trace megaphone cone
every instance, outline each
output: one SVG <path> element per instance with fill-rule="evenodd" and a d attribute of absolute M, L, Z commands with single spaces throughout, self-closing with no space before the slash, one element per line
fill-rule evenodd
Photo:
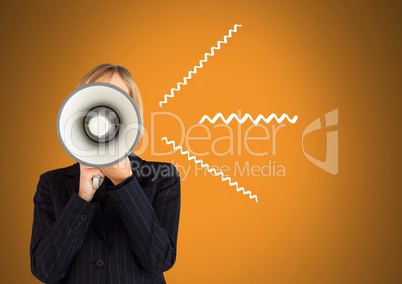
<path fill-rule="evenodd" d="M 142 128 L 142 123 L 139 109 L 131 97 L 123 90 L 113 85 L 105 83 L 91 83 L 75 90 L 65 99 L 59 111 L 57 121 L 57 131 L 59 139 L 63 147 L 70 156 L 80 163 L 92 167 L 105 167 L 110 166 L 119 162 L 126 158 L 133 150 L 137 144 L 141 136 Z"/>

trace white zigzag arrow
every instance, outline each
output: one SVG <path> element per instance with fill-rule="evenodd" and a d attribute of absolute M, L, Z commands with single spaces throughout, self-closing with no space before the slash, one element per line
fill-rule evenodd
<path fill-rule="evenodd" d="M 189 151 L 183 151 L 183 147 L 180 145 L 176 146 L 174 141 L 173 140 L 169 141 L 166 136 L 161 139 L 161 140 L 165 141 L 168 145 L 172 144 L 173 149 L 178 150 L 179 150 L 182 155 L 187 155 L 188 159 L 189 160 L 193 160 L 195 164 L 199 164 L 204 168 L 210 173 L 216 176 L 221 176 L 221 180 L 224 181 L 228 181 L 229 185 L 231 186 L 235 186 L 238 193 L 240 190 L 245 195 L 249 195 L 250 200 L 251 199 L 255 199 L 255 202 L 258 202 L 258 198 L 257 195 L 252 195 L 251 191 L 246 191 L 243 187 L 239 187 L 238 183 L 236 181 L 232 182 L 231 178 L 227 176 L 225 176 L 222 172 L 210 167 L 209 164 L 203 162 L 203 160 L 197 158 L 189 153 Z"/>
<path fill-rule="evenodd" d="M 199 69 L 203 68 L 203 63 L 207 62 L 209 56 L 214 56 L 215 54 L 215 50 L 217 50 L 221 49 L 221 44 L 225 44 L 227 43 L 227 39 L 232 37 L 232 32 L 237 32 L 237 28 L 242 26 L 238 24 L 235 24 L 233 28 L 228 31 L 228 35 L 224 35 L 223 41 L 221 40 L 217 42 L 217 46 L 213 46 L 210 51 L 210 53 L 205 53 L 204 55 L 204 59 L 200 60 L 198 66 L 194 66 L 193 68 L 194 69 L 189 71 L 187 76 L 183 78 L 183 81 L 177 83 L 176 88 L 172 88 L 170 91 L 170 94 L 166 94 L 164 95 L 164 99 L 159 102 L 160 107 L 162 107 L 162 105 L 167 103 L 169 96 L 170 98 L 174 97 L 174 93 L 177 91 L 180 91 L 181 87 L 179 86 L 183 85 L 187 85 L 187 80 L 189 80 L 192 78 L 192 74 L 196 74 L 197 73 L 197 69 Z"/>
<path fill-rule="evenodd" d="M 240 119 L 236 113 L 234 113 L 230 114 L 227 119 L 221 114 L 223 113 L 217 113 L 212 119 L 207 115 L 203 115 L 199 122 L 199 124 L 203 123 L 206 119 L 207 120 L 212 124 L 216 124 L 214 123 L 220 118 L 225 124 L 229 124 L 233 119 L 237 120 L 240 124 L 242 124 L 248 119 L 250 119 L 254 125 L 257 125 L 262 119 L 265 123 L 269 123 L 269 122 L 274 119 L 279 123 L 280 123 L 285 119 L 286 119 L 291 123 L 293 124 L 297 121 L 298 117 L 296 114 L 291 120 L 287 114 L 283 113 L 279 119 L 276 114 L 273 113 L 267 117 L 265 117 L 261 114 L 259 114 L 254 120 L 253 117 L 248 113 L 247 113 L 241 118 Z"/>

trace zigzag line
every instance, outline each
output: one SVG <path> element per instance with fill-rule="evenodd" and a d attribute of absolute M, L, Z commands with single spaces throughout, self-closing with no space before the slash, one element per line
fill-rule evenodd
<path fill-rule="evenodd" d="M 287 114 L 283 113 L 279 119 L 276 114 L 273 113 L 267 117 L 265 117 L 261 114 L 259 114 L 254 120 L 253 117 L 248 113 L 247 113 L 241 118 L 239 118 L 237 114 L 233 113 L 229 115 L 227 119 L 221 114 L 223 113 L 217 113 L 212 119 L 207 115 L 203 115 L 199 122 L 199 124 L 203 123 L 206 119 L 207 120 L 212 124 L 216 124 L 214 123 L 220 118 L 225 124 L 229 124 L 233 119 L 237 120 L 240 124 L 242 124 L 248 119 L 250 119 L 254 125 L 257 125 L 262 119 L 265 123 L 269 123 L 269 122 L 274 119 L 279 123 L 280 123 L 285 119 L 287 119 L 290 123 L 294 124 L 297 121 L 298 117 L 296 114 L 291 120 Z"/>
<path fill-rule="evenodd" d="M 255 202 L 258 202 L 258 198 L 257 195 L 252 195 L 251 191 L 246 191 L 243 187 L 239 187 L 238 183 L 236 181 L 232 182 L 231 178 L 227 176 L 225 176 L 222 172 L 210 167 L 209 164 L 203 162 L 203 160 L 197 158 L 189 153 L 189 151 L 183 151 L 183 147 L 180 145 L 176 146 L 174 140 L 169 141 L 167 138 L 168 137 L 164 137 L 160 140 L 164 140 L 168 145 L 172 144 L 173 149 L 178 150 L 180 151 L 181 155 L 187 155 L 188 159 L 189 160 L 193 160 L 195 164 L 200 164 L 201 167 L 204 168 L 210 173 L 216 176 L 221 176 L 221 180 L 224 181 L 228 181 L 229 185 L 231 186 L 235 186 L 237 192 L 242 191 L 244 195 L 249 195 L 250 200 L 251 199 L 255 199 Z"/>
<path fill-rule="evenodd" d="M 197 73 L 197 69 L 199 69 L 203 68 L 203 63 L 207 62 L 209 56 L 213 56 L 215 55 L 215 51 L 213 50 L 217 50 L 221 49 L 221 44 L 225 44 L 227 43 L 227 39 L 232 37 L 232 32 L 237 32 L 237 28 L 242 26 L 243 25 L 235 24 L 233 28 L 228 31 L 228 35 L 223 36 L 223 40 L 217 41 L 217 46 L 213 46 L 210 51 L 210 53 L 205 53 L 204 55 L 204 59 L 200 60 L 198 66 L 194 66 L 193 70 L 189 71 L 187 76 L 182 79 L 182 82 L 178 82 L 176 86 L 177 87 L 170 90 L 170 94 L 166 94 L 164 95 L 164 99 L 159 102 L 159 106 L 162 107 L 162 105 L 167 103 L 168 99 L 174 97 L 174 93 L 177 91 L 180 91 L 181 87 L 179 86 L 184 85 L 182 86 L 187 85 L 187 80 L 189 80 L 192 78 L 192 74 L 196 74 Z"/>

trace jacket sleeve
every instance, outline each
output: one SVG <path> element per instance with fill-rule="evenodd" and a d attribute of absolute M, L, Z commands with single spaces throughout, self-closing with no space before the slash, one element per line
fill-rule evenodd
<path fill-rule="evenodd" d="M 176 258 L 177 239 L 180 207 L 180 178 L 176 168 L 171 165 L 172 173 L 164 177 L 158 177 L 157 181 L 157 187 L 155 196 L 151 204 L 140 185 L 135 177 L 116 189 L 108 191 L 109 195 L 115 203 L 130 238 L 132 249 L 147 272 L 155 274 L 164 272 L 172 267 Z"/>
<path fill-rule="evenodd" d="M 49 174 L 43 174 L 40 178 L 34 198 L 34 216 L 30 247 L 31 271 L 36 278 L 47 283 L 52 283 L 60 280 L 66 275 L 75 256 L 81 247 L 94 213 L 93 205 L 80 198 L 75 191 L 70 197 L 66 205 L 61 211 L 55 219 L 55 217 L 50 190 Z"/>

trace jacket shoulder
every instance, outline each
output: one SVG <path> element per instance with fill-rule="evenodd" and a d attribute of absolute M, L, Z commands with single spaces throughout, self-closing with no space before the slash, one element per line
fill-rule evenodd
<path fill-rule="evenodd" d="M 40 175 L 41 178 L 50 179 L 51 179 L 54 177 L 59 177 L 62 175 L 75 175 L 79 174 L 79 167 L 78 163 L 76 163 L 74 164 L 66 167 L 60 168 L 58 168 L 51 170 L 45 172 Z"/>
<path fill-rule="evenodd" d="M 176 167 L 172 163 L 155 161 L 148 161 L 143 159 L 136 156 L 134 157 L 130 156 L 132 167 L 133 174 L 143 181 L 143 179 L 155 182 L 158 184 L 174 184 L 180 181 L 179 173 Z"/>

